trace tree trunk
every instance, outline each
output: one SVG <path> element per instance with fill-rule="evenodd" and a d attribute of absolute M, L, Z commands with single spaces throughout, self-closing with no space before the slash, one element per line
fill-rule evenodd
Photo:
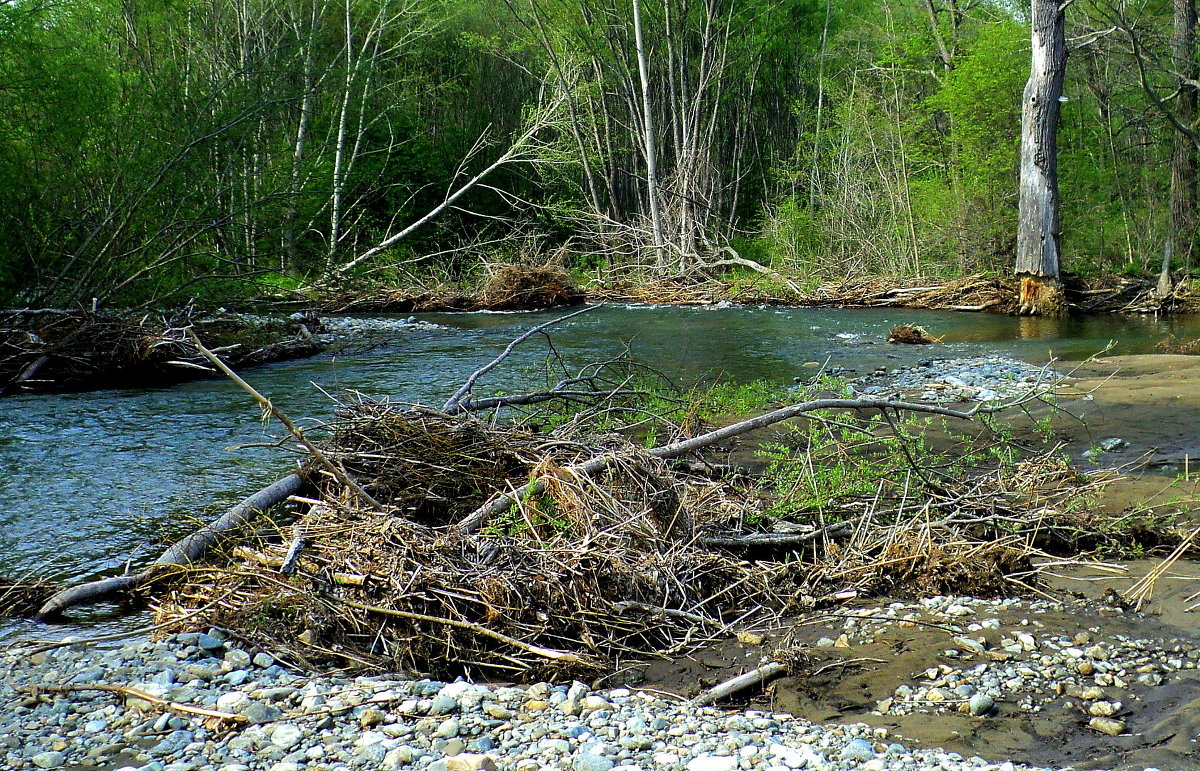
<path fill-rule="evenodd" d="M 650 91 L 647 68 L 647 60 L 643 42 L 640 5 L 639 0 L 633 0 L 632 10 L 635 35 L 635 48 L 640 82 L 643 117 L 643 137 L 646 167 L 648 204 L 651 216 L 655 251 L 659 265 L 665 262 L 663 226 L 660 212 L 655 139 Z"/>
<path fill-rule="evenodd" d="M 1180 260 L 1185 268 L 1190 268 L 1196 222 L 1197 174 L 1196 147 L 1192 137 L 1180 131 L 1174 131 L 1172 135 L 1173 147 L 1171 166 L 1170 211 L 1168 250 L 1164 255 L 1162 274 L 1159 284 L 1160 296 L 1170 292 L 1169 265 L 1171 257 Z M 1195 124 L 1197 109 L 1197 95 L 1196 82 L 1200 72 L 1196 62 L 1196 28 L 1197 18 L 1195 0 L 1174 0 L 1174 26 L 1171 41 L 1172 70 L 1176 74 L 1178 93 L 1175 109 L 1178 122 L 1189 129 Z"/>
<path fill-rule="evenodd" d="M 1032 0 L 1032 55 L 1030 76 L 1023 93 L 1018 235 L 1015 273 L 1021 278 L 1020 311 L 1021 315 L 1037 315 L 1057 313 L 1062 309 L 1062 295 L 1059 280 L 1059 199 L 1057 175 L 1057 132 L 1066 58 L 1064 15 L 1056 0 Z"/>

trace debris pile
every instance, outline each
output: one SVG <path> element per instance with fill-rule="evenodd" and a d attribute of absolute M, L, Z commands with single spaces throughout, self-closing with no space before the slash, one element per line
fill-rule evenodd
<path fill-rule="evenodd" d="M 490 428 L 479 422 L 371 403 L 348 406 L 326 449 L 388 510 L 370 511 L 332 477 L 319 479 L 314 497 L 302 500 L 303 512 L 218 561 L 169 576 L 169 591 L 156 600 L 160 621 L 224 626 L 313 665 L 326 662 L 446 675 L 467 672 L 518 679 L 579 676 L 601 672 L 619 656 L 684 645 L 697 629 L 718 630 L 736 615 L 776 601 L 767 572 L 697 543 L 690 513 L 681 508 L 681 488 L 662 462 L 616 441 L 607 450 L 622 457 L 607 470 L 583 480 L 564 470 L 570 459 L 598 451 L 521 431 Z M 548 481 L 543 491 L 488 519 L 478 532 L 465 532 L 453 526 L 495 493 L 518 486 L 532 474 Z M 291 576 L 282 572 L 290 546 L 300 552 Z"/>
<path fill-rule="evenodd" d="M 315 317 L 269 319 L 224 313 L 208 316 L 187 308 L 175 313 L 134 315 L 84 311 L 49 310 L 0 312 L 0 394 L 25 391 L 90 389 L 135 384 L 142 386 L 177 382 L 215 373 L 187 336 L 191 329 L 212 349 L 219 352 L 230 365 L 240 368 L 274 361 L 315 355 L 322 347 L 313 337 L 323 330 Z"/>

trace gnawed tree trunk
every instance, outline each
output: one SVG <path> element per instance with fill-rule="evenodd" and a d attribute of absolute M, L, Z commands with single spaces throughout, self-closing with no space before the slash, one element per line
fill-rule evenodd
<path fill-rule="evenodd" d="M 1171 293 L 1170 263 L 1173 258 L 1181 261 L 1185 269 L 1190 268 L 1196 224 L 1197 170 L 1195 135 L 1176 130 L 1172 134 L 1173 149 L 1171 164 L 1170 209 L 1169 231 L 1158 288 L 1159 297 L 1165 297 Z M 1177 80 L 1176 119 L 1181 126 L 1192 129 L 1196 121 L 1197 107 L 1197 79 L 1200 75 L 1196 60 L 1196 28 L 1197 18 L 1195 0 L 1174 0 L 1174 25 L 1171 40 L 1172 69 Z"/>
<path fill-rule="evenodd" d="M 1047 315 L 1061 312 L 1063 308 L 1062 291 L 1059 275 L 1059 245 L 1060 221 L 1057 173 L 1057 133 L 1066 57 L 1064 14 L 1056 0 L 1033 0 L 1031 33 L 1032 51 L 1030 76 L 1023 93 L 1018 235 L 1015 273 L 1020 279 L 1019 313 L 1023 315 Z"/>

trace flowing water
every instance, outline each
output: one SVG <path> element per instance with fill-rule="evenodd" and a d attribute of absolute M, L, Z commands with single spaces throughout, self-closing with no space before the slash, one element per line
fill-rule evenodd
<path fill-rule="evenodd" d="M 281 433 L 278 426 L 263 426 L 258 408 L 228 380 L 207 380 L 158 389 L 9 397 L 0 402 L 0 575 L 73 581 L 113 572 L 154 558 L 164 546 L 225 506 L 282 474 L 296 460 L 272 445 Z M 713 378 L 790 382 L 824 364 L 865 372 L 879 366 L 902 366 L 922 360 L 996 353 L 1035 362 L 1086 358 L 1117 339 L 1116 353 L 1148 353 L 1169 333 L 1185 339 L 1200 338 L 1200 318 L 1093 317 L 1081 319 L 1021 319 L 979 314 L 866 309 L 692 308 L 610 305 L 554 327 L 553 348 L 572 367 L 612 358 L 625 352 L 686 384 Z M 428 314 L 423 318 L 441 326 L 397 332 L 369 350 L 276 364 L 248 371 L 247 378 L 293 418 L 319 421 L 330 417 L 334 398 L 354 390 L 371 397 L 440 404 L 469 373 L 492 359 L 515 336 L 554 314 Z M 477 387 L 477 394 L 544 383 L 548 346 L 541 337 L 530 340 Z M 918 323 L 943 340 L 941 346 L 889 346 L 882 342 L 892 325 Z M 20 623 L 0 631 L 0 637 L 24 633 Z"/>

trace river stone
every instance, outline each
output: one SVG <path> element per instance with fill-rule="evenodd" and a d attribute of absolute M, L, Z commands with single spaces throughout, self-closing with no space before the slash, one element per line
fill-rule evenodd
<path fill-rule="evenodd" d="M 460 754 L 446 760 L 446 771 L 498 771 L 496 762 L 490 755 L 476 754 Z"/>
<path fill-rule="evenodd" d="M 968 704 L 970 714 L 974 716 L 983 716 L 990 712 L 994 706 L 994 699 L 986 693 L 976 693 L 969 699 Z"/>
<path fill-rule="evenodd" d="M 1092 717 L 1088 723 L 1088 727 L 1105 734 L 1112 736 L 1117 736 L 1124 732 L 1125 728 L 1125 723 L 1121 720 L 1109 717 Z"/>
<path fill-rule="evenodd" d="M 609 771 L 613 768 L 615 764 L 613 760 L 604 756 L 588 752 L 584 752 L 576 756 L 572 762 L 572 768 L 576 771 Z"/>
<path fill-rule="evenodd" d="M 230 712 L 236 711 L 245 706 L 250 699 L 248 695 L 241 691 L 232 691 L 223 694 L 217 698 L 215 706 L 219 711 Z"/>
<path fill-rule="evenodd" d="M 200 634 L 197 640 L 198 647 L 212 655 L 224 649 L 225 645 L 224 641 L 210 634 Z"/>
<path fill-rule="evenodd" d="M 255 724 L 266 723 L 279 719 L 282 715 L 282 710 L 275 706 L 267 705 L 257 701 L 249 701 L 242 706 L 237 712 L 247 718 L 250 723 Z"/>
<path fill-rule="evenodd" d="M 511 709 L 499 704 L 489 702 L 483 706 L 484 713 L 493 718 L 501 720 L 506 720 L 513 717 L 514 713 Z"/>
<path fill-rule="evenodd" d="M 434 715 L 439 715 L 448 714 L 459 709 L 459 702 L 454 696 L 443 693 L 438 693 L 432 700 L 429 710 L 429 714 Z"/>
<path fill-rule="evenodd" d="M 867 760 L 874 759 L 876 755 L 874 748 L 870 743 L 860 738 L 856 738 L 847 743 L 841 752 L 841 757 L 848 759 L 861 760 Z"/>
<path fill-rule="evenodd" d="M 734 771 L 738 768 L 739 762 L 738 758 L 734 756 L 726 756 L 700 755 L 689 761 L 686 766 L 687 771 Z"/>
<path fill-rule="evenodd" d="M 451 718 L 439 724 L 433 735 L 438 738 L 452 738 L 457 737 L 460 729 L 460 723 L 458 719 Z"/>
<path fill-rule="evenodd" d="M 40 768 L 51 769 L 56 769 L 64 767 L 65 763 L 65 756 L 63 752 L 57 751 L 40 752 L 31 758 L 31 762 L 36 766 Z"/>
<path fill-rule="evenodd" d="M 271 743 L 278 747 L 285 749 L 289 749 L 300 742 L 304 734 L 301 728 L 292 724 L 285 723 L 279 725 L 271 735 Z"/>

